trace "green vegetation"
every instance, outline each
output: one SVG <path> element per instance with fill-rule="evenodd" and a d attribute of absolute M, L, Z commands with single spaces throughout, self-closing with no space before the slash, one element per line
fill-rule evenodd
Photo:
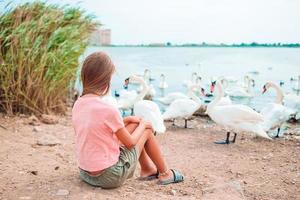
<path fill-rule="evenodd" d="M 20 113 L 33 113 L 37 114 L 54 112 L 63 114 L 65 110 L 71 83 L 75 79 L 78 62 L 78 58 L 83 52 L 88 44 L 89 34 L 96 28 L 97 24 L 92 16 L 86 15 L 84 11 L 78 8 L 73 8 L 66 6 L 62 7 L 55 5 L 51 5 L 38 1 L 21 5 L 13 9 L 8 10 L 0 14 L 0 110 L 9 114 Z"/>

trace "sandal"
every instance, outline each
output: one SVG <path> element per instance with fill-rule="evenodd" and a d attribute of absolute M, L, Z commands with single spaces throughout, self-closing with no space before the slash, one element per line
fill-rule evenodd
<path fill-rule="evenodd" d="M 171 169 L 172 173 L 173 173 L 173 177 L 169 179 L 165 180 L 160 180 L 156 183 L 159 185 L 167 185 L 173 183 L 178 183 L 183 181 L 184 179 L 183 175 L 178 171 L 173 169 Z"/>
<path fill-rule="evenodd" d="M 141 177 L 137 178 L 138 180 L 143 181 L 150 181 L 158 178 L 159 174 L 159 171 L 155 172 L 157 173 L 144 177 Z"/>

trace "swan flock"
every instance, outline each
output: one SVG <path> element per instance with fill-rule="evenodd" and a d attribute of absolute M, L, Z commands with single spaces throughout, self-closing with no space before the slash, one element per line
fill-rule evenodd
<path fill-rule="evenodd" d="M 263 86 L 261 94 L 255 94 L 254 89 L 256 82 L 250 75 L 244 76 L 243 81 L 239 81 L 234 77 L 224 77 L 214 78 L 206 84 L 196 72 L 191 73 L 191 79 L 182 81 L 182 85 L 186 92 L 176 91 L 170 92 L 165 94 L 165 90 L 169 88 L 167 81 L 167 76 L 163 74 L 156 80 L 160 83 L 154 84 L 155 79 L 151 77 L 150 69 L 146 69 L 143 75 L 132 75 L 125 80 L 124 88 L 119 91 L 115 91 L 115 96 L 110 92 L 102 98 L 105 102 L 116 107 L 125 115 L 129 113 L 140 117 L 152 123 L 154 131 L 159 134 L 165 133 L 167 129 L 165 125 L 165 121 L 172 120 L 175 126 L 175 120 L 184 120 L 184 128 L 188 128 L 188 120 L 195 118 L 194 114 L 205 108 L 204 114 L 208 115 L 210 119 L 223 128 L 226 132 L 226 136 L 224 140 L 214 142 L 217 144 L 226 144 L 235 143 L 239 133 L 244 132 L 254 134 L 254 135 L 271 141 L 272 140 L 279 137 L 283 124 L 292 119 L 296 120 L 300 120 L 300 96 L 294 93 L 284 93 L 282 87 L 282 81 L 278 85 L 274 82 L 267 81 Z M 255 110 L 248 105 L 237 103 L 230 98 L 249 99 L 249 101 L 259 95 L 268 95 L 272 89 L 276 94 L 275 101 L 266 103 L 260 111 Z M 292 91 L 300 90 L 300 75 L 297 84 L 293 87 Z M 269 133 L 275 130 L 277 134 L 274 136 Z M 156 92 L 156 88 L 162 92 L 159 96 Z M 233 136 L 231 140 L 231 133 Z"/>

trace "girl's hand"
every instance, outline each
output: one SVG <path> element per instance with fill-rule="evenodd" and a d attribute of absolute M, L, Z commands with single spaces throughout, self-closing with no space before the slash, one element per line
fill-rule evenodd
<path fill-rule="evenodd" d="M 140 123 L 141 119 L 140 117 L 134 116 L 129 116 L 124 118 L 124 122 L 125 124 L 132 123 Z"/>
<path fill-rule="evenodd" d="M 143 125 L 145 129 L 152 129 L 153 132 L 153 127 L 151 123 L 151 122 L 146 121 L 142 119 L 140 122 L 140 125 Z"/>

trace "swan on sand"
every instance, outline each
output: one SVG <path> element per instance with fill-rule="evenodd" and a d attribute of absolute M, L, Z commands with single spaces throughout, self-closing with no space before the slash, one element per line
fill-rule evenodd
<path fill-rule="evenodd" d="M 260 114 L 255 111 L 251 108 L 247 106 L 239 104 L 225 105 L 218 105 L 219 102 L 224 95 L 223 88 L 219 80 L 216 83 L 216 89 L 217 89 L 215 98 L 212 102 L 208 104 L 206 113 L 208 114 L 211 119 L 228 130 L 227 135 L 225 140 L 214 142 L 217 144 L 225 144 L 234 143 L 237 135 L 235 131 L 243 131 L 252 132 L 259 136 L 267 139 L 271 139 L 264 130 L 262 125 L 261 125 L 264 121 L 264 117 Z M 229 139 L 231 132 L 229 130 L 234 130 L 234 137 L 231 142 Z"/>
<path fill-rule="evenodd" d="M 183 127 L 187 128 L 187 120 L 200 108 L 202 104 L 201 99 L 194 94 L 195 90 L 200 91 L 203 95 L 205 90 L 198 85 L 194 85 L 189 87 L 188 94 L 189 98 L 176 99 L 168 106 L 166 110 L 163 114 L 163 119 L 166 120 L 171 119 L 175 119 L 173 120 L 180 118 L 185 120 L 185 126 Z"/>
<path fill-rule="evenodd" d="M 156 133 L 163 133 L 166 131 L 166 127 L 165 127 L 161 112 L 158 106 L 155 102 L 148 100 L 143 100 L 143 99 L 147 93 L 148 89 L 147 85 L 144 80 L 144 79 L 133 75 L 129 77 L 129 82 L 133 81 L 142 85 L 142 90 L 136 97 L 133 104 L 133 109 L 134 115 L 140 117 L 145 120 L 151 122 L 153 128 Z"/>
<path fill-rule="evenodd" d="M 268 131 L 272 129 L 276 129 L 277 127 L 277 135 L 274 137 L 279 137 L 280 129 L 283 123 L 290 119 L 293 114 L 294 114 L 293 110 L 292 110 L 288 108 L 283 105 L 283 99 L 284 97 L 283 92 L 279 86 L 272 82 L 267 82 L 263 87 L 263 93 L 265 93 L 269 88 L 273 88 L 276 90 L 277 96 L 274 103 L 270 103 L 265 106 L 261 111 L 260 113 L 264 116 L 265 121 L 263 122 L 263 126 L 265 131 Z"/>

